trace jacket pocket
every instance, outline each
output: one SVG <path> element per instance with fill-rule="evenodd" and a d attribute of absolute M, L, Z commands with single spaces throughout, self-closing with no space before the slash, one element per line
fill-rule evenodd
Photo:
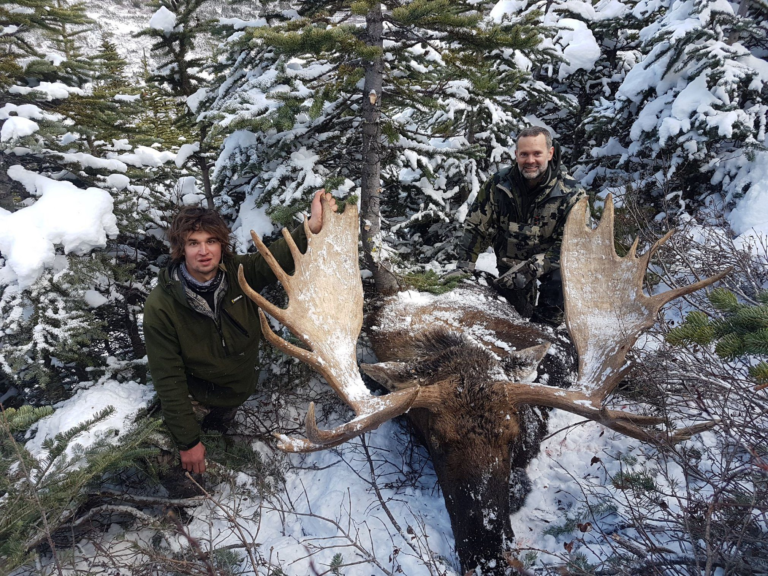
<path fill-rule="evenodd" d="M 241 334 L 247 338 L 249 337 L 249 332 L 229 313 L 226 309 L 222 309 L 223 314 L 230 322 Z"/>
<path fill-rule="evenodd" d="M 243 296 L 227 302 L 221 309 L 221 326 L 229 348 L 228 355 L 239 355 L 247 351 L 249 347 L 258 346 L 259 335 L 257 309 Z"/>

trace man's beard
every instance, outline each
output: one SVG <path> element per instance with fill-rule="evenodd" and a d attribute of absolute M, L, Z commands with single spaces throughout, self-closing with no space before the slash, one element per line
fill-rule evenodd
<path fill-rule="evenodd" d="M 548 162 L 542 166 L 537 168 L 535 172 L 528 172 L 524 169 L 520 170 L 523 176 L 526 180 L 534 180 L 538 179 L 545 174 L 548 168 Z"/>

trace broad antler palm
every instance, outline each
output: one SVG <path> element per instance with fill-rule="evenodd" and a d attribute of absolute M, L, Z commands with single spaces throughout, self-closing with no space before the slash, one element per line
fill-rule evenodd
<path fill-rule="evenodd" d="M 289 233 L 283 228 L 283 235 L 294 259 L 295 273 L 288 276 L 258 236 L 251 232 L 255 244 L 283 286 L 289 298 L 287 309 L 278 308 L 248 286 L 241 267 L 238 277 L 243 291 L 259 305 L 262 331 L 269 342 L 284 352 L 305 362 L 321 374 L 340 398 L 354 410 L 356 416 L 352 421 L 332 430 L 319 430 L 316 423 L 314 403 L 310 404 L 306 417 L 307 439 L 293 439 L 280 435 L 279 447 L 285 451 L 306 452 L 332 447 L 373 428 L 410 409 L 419 391 L 414 389 L 378 397 L 371 395 L 362 380 L 356 361 L 356 346 L 363 320 L 363 293 L 358 262 L 358 240 L 359 220 L 356 206 L 348 206 L 342 214 L 335 214 L 323 200 L 323 227 L 317 235 L 313 234 L 305 220 L 305 229 L 308 240 L 307 252 L 302 254 Z M 273 332 L 262 310 L 266 311 L 289 329 L 308 349 L 304 349 L 283 340 Z"/>
<path fill-rule="evenodd" d="M 588 201 L 585 197 L 572 208 L 565 227 L 561 255 L 561 273 L 563 278 L 566 324 L 579 356 L 579 373 L 575 386 L 569 390 L 537 385 L 508 383 L 510 399 L 513 404 L 526 404 L 552 407 L 578 414 L 634 438 L 649 441 L 658 440 L 679 441 L 713 426 L 712 421 L 679 430 L 669 437 L 645 428 L 665 422 L 662 418 L 638 415 L 618 410 L 607 410 L 604 405 L 607 396 L 615 389 L 628 369 L 625 358 L 641 333 L 653 325 L 662 306 L 676 298 L 713 284 L 729 273 L 729 269 L 699 282 L 652 296 L 643 294 L 643 282 L 649 262 L 655 251 L 673 235 L 674 229 L 660 239 L 644 255 L 636 256 L 637 238 L 625 257 L 617 256 L 614 246 L 614 209 L 612 197 L 608 195 L 600 224 L 593 230 L 588 224 Z"/>

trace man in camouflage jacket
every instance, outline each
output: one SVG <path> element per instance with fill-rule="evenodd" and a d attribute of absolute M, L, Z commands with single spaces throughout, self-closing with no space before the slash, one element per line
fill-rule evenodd
<path fill-rule="evenodd" d="M 517 140 L 516 165 L 502 169 L 491 177 L 482 187 L 468 215 L 460 244 L 458 270 L 472 269 L 478 257 L 489 245 L 493 246 L 500 276 L 495 284 L 499 292 L 508 299 L 522 316 L 541 322 L 558 325 L 562 322 L 564 306 L 559 264 L 564 225 L 570 208 L 586 194 L 567 173 L 561 163 L 559 146 L 553 143 L 549 131 L 541 127 L 529 127 L 520 132 Z"/>

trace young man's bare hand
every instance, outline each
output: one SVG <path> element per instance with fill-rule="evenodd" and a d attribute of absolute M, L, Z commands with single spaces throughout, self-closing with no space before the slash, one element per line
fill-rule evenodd
<path fill-rule="evenodd" d="M 326 193 L 324 189 L 317 191 L 311 203 L 311 214 L 309 222 L 309 226 L 312 233 L 316 234 L 320 232 L 322 228 L 322 219 L 323 209 L 321 200 L 324 196 L 331 210 L 335 212 L 339 210 L 334 197 L 330 193 Z"/>
<path fill-rule="evenodd" d="M 200 442 L 188 450 L 180 450 L 179 452 L 181 460 L 182 469 L 195 473 L 202 473 L 206 471 L 205 458 L 206 450 L 202 442 Z"/>

